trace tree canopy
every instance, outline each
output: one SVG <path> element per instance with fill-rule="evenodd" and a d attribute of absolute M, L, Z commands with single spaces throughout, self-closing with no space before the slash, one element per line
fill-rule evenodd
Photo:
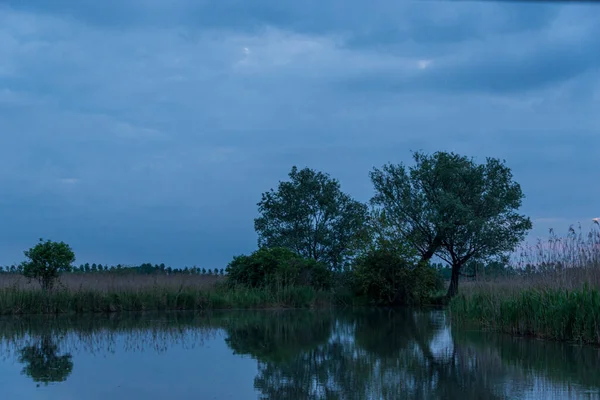
<path fill-rule="evenodd" d="M 414 156 L 415 165 L 410 167 L 400 164 L 387 164 L 381 169 L 375 168 L 370 174 L 376 193 L 370 202 L 378 208 L 393 231 L 413 246 L 421 254 L 421 261 L 429 261 L 435 254 L 452 266 L 451 282 L 448 292 L 449 298 L 458 292 L 458 281 L 462 268 L 469 260 L 487 260 L 500 257 L 513 250 L 521 242 L 532 225 L 529 218 L 517 212 L 524 197 L 520 185 L 514 181 L 510 169 L 500 160 L 488 157 L 485 163 L 477 164 L 473 159 L 453 153 L 437 152 L 431 155 L 415 151 Z"/>
<path fill-rule="evenodd" d="M 40 282 L 42 289 L 47 290 L 52 289 L 55 281 L 59 276 L 59 272 L 67 272 L 71 270 L 72 263 L 75 261 L 75 255 L 69 245 L 63 242 L 56 242 L 40 239 L 37 245 L 28 250 L 24 251 L 24 255 L 29 259 L 23 263 L 23 273 L 25 277 L 36 279 Z"/>
<path fill-rule="evenodd" d="M 307 168 L 300 170 L 294 166 L 289 174 L 290 181 L 280 182 L 277 190 L 271 190 L 262 194 L 262 199 L 258 204 L 260 216 L 255 219 L 255 229 L 259 236 L 258 241 L 259 247 L 282 247 L 290 249 L 300 256 L 325 263 L 336 269 L 342 268 L 349 259 L 353 257 L 361 242 L 367 234 L 366 224 L 367 206 L 353 199 L 348 195 L 342 192 L 338 181 L 327 174 Z"/>

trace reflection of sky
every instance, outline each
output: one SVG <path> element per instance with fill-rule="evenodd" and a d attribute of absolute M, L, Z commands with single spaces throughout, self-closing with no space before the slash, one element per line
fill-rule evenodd
<path fill-rule="evenodd" d="M 559 385 L 541 377 L 535 377 L 523 387 L 522 392 L 522 398 L 527 400 L 550 399 L 559 399 L 563 400 L 572 399 L 600 399 L 600 389 L 589 389 L 575 384 L 565 385 L 563 384 Z"/>
<path fill-rule="evenodd" d="M 166 331 L 135 331 L 131 333 L 111 333 L 100 331 L 93 335 L 79 337 L 73 333 L 59 341 L 59 354 L 72 353 L 74 368 L 66 382 L 37 387 L 30 378 L 21 374 L 23 365 L 17 362 L 14 350 L 9 355 L 10 343 L 0 339 L 0 384 L 2 399 L 60 400 L 81 399 L 99 400 L 144 399 L 254 399 L 258 397 L 253 385 L 258 372 L 257 361 L 249 356 L 235 355 L 225 342 L 226 333 L 222 330 L 189 328 Z M 590 398 L 600 397 L 598 390 L 592 392 L 575 384 L 550 381 L 538 373 L 507 364 L 500 359 L 502 348 L 493 346 L 483 349 L 469 345 L 469 341 L 455 342 L 447 318 L 444 312 L 430 313 L 429 326 L 436 331 L 427 345 L 439 365 L 448 364 L 455 348 L 458 356 L 457 362 L 462 376 L 482 380 L 497 371 L 500 375 L 493 377 L 496 382 L 488 388 L 501 397 L 523 399 L 547 399 Z M 401 368 L 367 357 L 375 366 L 365 379 L 371 392 L 399 384 L 415 390 L 424 384 L 432 388 L 441 383 L 437 374 L 427 382 L 418 381 L 410 368 Z M 341 343 L 358 364 L 347 364 L 344 368 L 358 368 L 362 357 L 369 353 L 359 347 L 353 336 L 353 324 L 346 324 L 336 321 L 328 344 Z M 426 363 L 416 342 L 413 351 L 408 352 Z M 390 348 L 390 357 L 397 355 L 401 366 L 402 349 Z M 313 379 L 312 392 L 316 394 L 324 392 Z M 542 342 L 528 341 L 531 346 L 539 346 Z M 332 375 L 330 383 L 334 388 L 336 383 Z M 415 313 L 414 317 L 423 318 L 423 314 Z M 25 344 L 18 340 L 20 347 Z"/>
<path fill-rule="evenodd" d="M 123 336 L 117 336 L 115 344 L 116 353 L 101 351 L 94 355 L 86 351 L 73 352 L 73 371 L 65 383 L 51 384 L 37 388 L 30 378 L 19 374 L 23 366 L 10 358 L 5 361 L 0 361 L 0 385 L 3 399 L 85 400 L 175 399 L 256 399 L 256 394 L 253 388 L 253 382 L 257 372 L 256 361 L 246 357 L 234 356 L 220 333 L 217 337 L 205 339 L 204 345 L 194 347 L 170 344 L 167 351 L 158 353 L 151 348 L 146 348 L 142 351 L 120 351 L 125 345 Z"/>
<path fill-rule="evenodd" d="M 454 348 L 453 343 L 451 332 L 449 327 L 444 327 L 435 335 L 430 344 L 430 349 L 435 358 L 444 360 L 448 359 L 452 356 L 453 348 Z"/>

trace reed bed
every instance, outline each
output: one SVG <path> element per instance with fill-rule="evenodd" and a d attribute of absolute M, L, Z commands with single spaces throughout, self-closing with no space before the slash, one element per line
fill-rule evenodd
<path fill-rule="evenodd" d="M 519 273 L 514 276 L 475 282 L 468 282 L 462 286 L 460 294 L 450 302 L 450 311 L 453 319 L 461 325 L 473 325 L 480 328 L 512 334 L 596 345 L 600 345 L 600 231 L 596 224 L 588 234 L 583 234 L 580 227 L 578 233 L 572 226 L 565 237 L 559 238 L 551 231 L 551 235 L 547 242 L 538 241 L 536 245 L 523 248 L 514 267 Z"/>
<path fill-rule="evenodd" d="M 227 279 L 223 276 L 209 275 L 175 274 L 171 275 L 161 274 L 150 275 L 133 273 L 117 273 L 103 272 L 101 273 L 68 273 L 62 274 L 57 285 L 58 289 L 71 291 L 90 290 L 101 292 L 126 291 L 137 291 L 151 289 L 158 287 L 166 289 L 177 289 L 181 288 L 203 290 L 214 288 L 217 284 Z M 0 290 L 11 288 L 16 288 L 26 290 L 39 290 L 39 285 L 36 280 L 31 281 L 19 274 L 0 274 Z"/>
<path fill-rule="evenodd" d="M 225 278 L 220 276 L 168 275 L 103 274 L 92 274 L 66 274 L 61 277 L 60 282 L 55 289 L 49 292 L 43 292 L 35 281 L 31 282 L 21 276 L 10 274 L 0 275 L 0 315 L 109 313 L 127 311 L 157 311 L 266 308 L 304 308 L 328 306 L 331 302 L 331 294 L 317 291 L 307 287 L 277 287 L 260 289 L 241 287 L 232 287 L 225 284 Z"/>
<path fill-rule="evenodd" d="M 468 295 L 460 295 L 451 301 L 450 308 L 453 319 L 461 325 L 473 324 L 481 328 L 517 335 L 538 337 L 545 339 L 576 342 L 584 344 L 600 345 L 600 289 L 584 287 L 576 290 L 558 289 L 527 289 L 519 293 L 500 294 L 502 292 L 475 292 Z"/>

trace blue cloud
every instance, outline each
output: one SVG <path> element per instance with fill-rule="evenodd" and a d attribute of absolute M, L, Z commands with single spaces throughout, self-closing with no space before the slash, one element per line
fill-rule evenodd
<path fill-rule="evenodd" d="M 372 195 L 367 171 L 386 162 L 410 161 L 410 150 L 452 150 L 482 158 L 489 156 L 505 158 L 528 196 L 523 209 L 542 222 L 596 217 L 600 186 L 592 184 L 598 157 L 589 149 L 599 148 L 597 111 L 600 92 L 598 72 L 598 21 L 594 6 L 468 2 L 429 3 L 380 1 L 376 4 L 341 2 L 222 1 L 209 4 L 186 0 L 167 3 L 156 1 L 32 1 L 4 1 L 0 9 L 0 168 L 0 219 L 7 228 L 0 231 L 1 264 L 20 261 L 23 250 L 42 236 L 71 242 L 83 262 L 122 263 L 163 262 L 175 265 L 224 266 L 234 255 L 252 250 L 257 243 L 252 227 L 260 194 L 276 185 L 294 164 L 323 170 L 340 179 L 343 188 L 364 202 Z"/>

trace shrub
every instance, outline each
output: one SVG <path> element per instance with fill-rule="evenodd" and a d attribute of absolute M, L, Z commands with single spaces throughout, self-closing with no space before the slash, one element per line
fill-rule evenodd
<path fill-rule="evenodd" d="M 332 273 L 327 266 L 314 260 L 307 260 L 284 248 L 262 248 L 249 255 L 236 256 L 231 263 L 227 266 L 228 282 L 253 287 L 263 287 L 271 285 L 288 286 L 309 286 L 319 289 L 327 289 L 331 287 L 332 281 Z"/>
<path fill-rule="evenodd" d="M 357 295 L 366 296 L 369 301 L 377 305 L 419 304 L 430 298 L 443 284 L 438 272 L 428 264 L 419 264 L 414 254 L 406 248 L 399 248 L 393 249 L 387 248 L 385 249 L 374 249 L 356 260 L 353 275 L 353 284 Z"/>

